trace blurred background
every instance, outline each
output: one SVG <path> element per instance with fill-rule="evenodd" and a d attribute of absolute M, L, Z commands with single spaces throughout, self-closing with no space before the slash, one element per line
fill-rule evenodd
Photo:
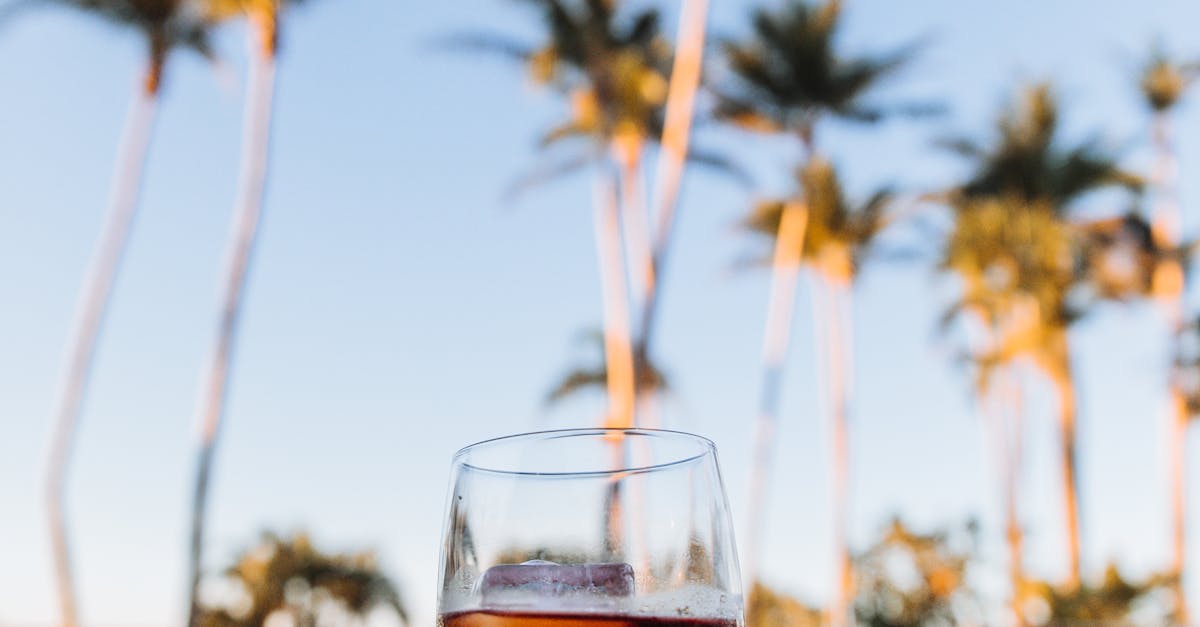
<path fill-rule="evenodd" d="M 669 251 L 657 268 L 653 343 L 638 351 L 645 297 L 636 210 L 658 231 L 662 110 L 677 87 L 680 2 L 504 0 L 184 4 L 165 0 L 9 1 L 0 15 L 0 536 L 0 626 L 68 624 L 55 556 L 68 555 L 78 623 L 101 626 L 181 625 L 188 614 L 198 449 L 213 441 L 199 594 L 209 624 L 250 624 L 320 588 L 325 624 L 348 624 L 360 609 L 370 624 L 433 624 L 448 460 L 460 446 L 506 433 L 631 422 L 699 433 L 716 441 L 739 534 L 745 583 L 755 625 L 839 624 L 839 607 L 865 624 L 1187 623 L 1185 599 L 1200 600 L 1196 517 L 1183 518 L 1200 493 L 1187 464 L 1195 342 L 1188 280 L 1200 130 L 1190 93 L 1200 6 L 1183 1 L 962 3 L 945 1 L 717 2 L 708 7 L 702 84 L 695 101 L 690 164 L 684 170 Z M 64 371 L 82 336 L 73 322 L 105 218 L 106 200 L 138 207 L 77 413 L 63 399 Z M 239 277 L 224 259 L 232 210 L 252 211 L 264 110 L 272 113 L 263 214 L 242 298 L 226 393 L 211 391 L 220 306 Z M 148 145 L 139 199 L 124 201 L 118 142 L 136 145 L 141 131 Z M 572 53 L 553 7 L 613 29 Z M 597 263 L 597 242 L 619 212 L 622 224 L 613 274 Z M 147 59 L 172 46 L 158 85 L 146 84 Z M 62 510 L 69 550 L 54 551 L 54 512 Z M 153 128 L 136 126 L 149 98 L 159 100 Z M 582 368 L 562 399 L 546 400 L 572 370 Z M 661 13 L 653 33 L 638 30 L 645 10 Z M 299 577 L 310 593 L 269 591 Z M 561 141 L 538 143 L 567 120 Z"/>

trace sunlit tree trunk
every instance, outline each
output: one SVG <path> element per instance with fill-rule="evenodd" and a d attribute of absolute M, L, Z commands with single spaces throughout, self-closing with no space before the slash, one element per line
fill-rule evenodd
<path fill-rule="evenodd" d="M 114 283 L 135 217 L 149 142 L 153 132 L 164 58 L 154 55 L 144 79 L 136 85 L 120 140 L 107 208 L 99 241 L 90 263 L 76 307 L 67 352 L 67 361 L 59 393 L 46 469 L 45 498 L 61 624 L 67 627 L 78 625 L 78 611 L 65 509 L 66 478 L 82 405 L 90 375 L 97 342 Z"/>
<path fill-rule="evenodd" d="M 700 80 L 706 32 L 708 0 L 683 0 L 673 65 L 667 99 L 663 133 L 655 173 L 655 191 L 652 206 L 656 220 L 651 257 L 641 267 L 643 286 L 638 338 L 635 349 L 637 363 L 648 364 L 648 352 L 657 316 L 660 292 L 659 283 L 674 231 L 675 218 L 684 168 L 686 161 L 695 106 L 695 97 Z"/>
<path fill-rule="evenodd" d="M 275 26 L 276 15 L 273 11 L 250 13 L 248 88 L 244 104 L 243 137 L 240 173 L 223 277 L 219 290 L 220 306 L 218 326 L 196 410 L 200 431 L 200 449 L 198 455 L 192 509 L 189 575 L 189 625 L 197 626 L 200 618 L 198 591 L 201 575 L 210 481 L 215 452 L 224 411 L 235 339 L 240 319 L 247 276 L 259 228 L 269 161 L 270 124 L 276 69 Z"/>
<path fill-rule="evenodd" d="M 1171 532 L 1173 549 L 1171 570 L 1175 578 L 1174 587 L 1177 598 L 1177 603 L 1175 620 L 1182 625 L 1190 624 L 1190 615 L 1183 580 L 1186 563 L 1186 518 L 1187 513 L 1186 490 L 1187 451 L 1186 440 L 1188 431 L 1189 415 L 1186 400 L 1181 392 L 1176 388 L 1171 391 L 1170 399 L 1172 413 L 1168 441 L 1169 448 L 1170 498 L 1172 518 Z"/>
<path fill-rule="evenodd" d="M 835 558 L 835 590 L 830 609 L 830 626 L 837 627 L 849 624 L 853 596 L 854 580 L 847 538 L 849 515 L 849 485 L 850 455 L 848 437 L 849 404 L 848 381 L 852 374 L 848 368 L 848 351 L 851 329 L 851 293 L 848 278 L 827 270 L 821 276 L 822 289 L 826 292 L 822 298 L 823 316 L 828 329 L 825 348 L 829 366 L 827 379 L 831 416 L 831 459 L 833 530 L 833 546 Z"/>
<path fill-rule="evenodd" d="M 635 384 L 629 314 L 629 296 L 625 263 L 623 258 L 620 228 L 620 210 L 617 192 L 620 173 L 612 171 L 610 163 L 604 162 L 597 182 L 594 206 L 594 228 L 602 290 L 604 338 L 607 374 L 608 409 L 604 423 L 606 427 L 625 428 L 634 426 Z M 614 156 L 620 148 L 614 148 Z"/>
<path fill-rule="evenodd" d="M 644 142 L 638 138 L 615 142 L 614 153 L 619 169 L 620 183 L 620 215 L 623 228 L 625 257 L 629 269 L 639 268 L 648 269 L 653 267 L 653 256 L 649 218 L 645 201 L 641 160 Z M 640 340 L 631 340 L 634 389 L 633 420 L 637 426 L 645 426 L 646 422 L 657 422 L 657 417 L 640 415 L 639 409 L 652 409 L 653 405 L 637 402 L 652 391 L 640 389 L 644 379 L 641 370 L 649 365 L 642 359 L 646 356 L 638 348 Z M 632 312 L 635 306 L 642 306 L 654 290 L 654 278 L 652 272 L 640 275 L 636 272 L 625 272 L 625 265 L 620 270 L 629 280 L 630 293 L 639 293 L 639 300 L 628 304 L 627 311 Z M 640 337 L 645 333 L 631 328 L 631 337 Z"/>
<path fill-rule="evenodd" d="M 789 347 L 797 280 L 808 217 L 807 207 L 802 202 L 790 202 L 784 208 L 776 237 L 772 266 L 772 274 L 763 350 L 763 375 L 758 416 L 755 425 L 754 453 L 749 496 L 749 520 L 745 558 L 745 574 L 748 585 L 752 588 L 759 580 L 759 562 L 762 551 L 762 541 L 765 530 L 769 480 L 773 467 L 783 367 Z"/>
<path fill-rule="evenodd" d="M 1169 457 L 1172 559 L 1171 569 L 1176 578 L 1174 585 L 1177 605 L 1175 620 L 1186 625 L 1190 619 L 1183 579 L 1186 563 L 1186 440 L 1189 417 L 1187 404 L 1178 376 L 1171 376 L 1169 386 L 1169 404 L 1170 410 L 1168 436 Z M 1156 156 L 1153 177 L 1156 188 L 1152 231 L 1156 244 L 1163 249 L 1176 248 L 1182 240 L 1182 211 L 1176 194 L 1178 167 L 1173 146 L 1170 113 L 1163 110 L 1155 115 L 1153 137 Z M 1186 285 L 1184 269 L 1176 259 L 1161 261 L 1154 273 L 1152 289 L 1163 310 L 1176 351 L 1185 326 L 1184 307 Z"/>
<path fill-rule="evenodd" d="M 1058 403 L 1058 419 L 1060 446 L 1060 479 L 1062 483 L 1063 511 L 1066 530 L 1068 567 L 1067 586 L 1071 589 L 1077 588 L 1081 579 L 1081 563 L 1077 447 L 1076 424 L 1076 392 L 1071 370 L 1066 329 L 1049 330 L 1049 354 L 1043 367 L 1056 392 Z"/>
<path fill-rule="evenodd" d="M 1025 625 L 1022 604 L 1022 592 L 1024 585 L 1023 554 L 1023 533 L 1019 516 L 1018 503 L 1021 469 L 1023 465 L 1023 447 L 1024 433 L 1023 422 L 1024 400 L 1020 375 L 1017 364 L 1008 364 L 1002 369 L 998 387 L 1001 401 L 994 417 L 997 423 L 997 440 L 1003 449 L 1000 462 L 1002 479 L 1005 516 L 1005 539 L 1009 557 L 1008 570 L 1011 591 L 1010 600 L 1010 610 L 1016 625 Z"/>

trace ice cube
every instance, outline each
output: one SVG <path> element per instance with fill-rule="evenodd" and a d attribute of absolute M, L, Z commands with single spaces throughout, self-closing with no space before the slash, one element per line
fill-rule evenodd
<path fill-rule="evenodd" d="M 487 570 L 482 578 L 480 586 L 484 604 L 488 605 L 536 602 L 540 600 L 576 597 L 628 597 L 634 592 L 634 571 L 631 565 L 623 563 L 597 563 L 562 565 L 547 561 L 536 560 L 518 564 L 497 565 Z"/>

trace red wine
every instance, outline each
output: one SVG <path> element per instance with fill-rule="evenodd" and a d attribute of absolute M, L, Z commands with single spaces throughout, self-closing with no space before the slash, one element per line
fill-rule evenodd
<path fill-rule="evenodd" d="M 737 627 L 737 621 L 725 619 L 675 617 L 660 617 L 574 613 L 538 613 L 480 610 L 447 614 L 439 617 L 438 623 L 439 627 Z"/>

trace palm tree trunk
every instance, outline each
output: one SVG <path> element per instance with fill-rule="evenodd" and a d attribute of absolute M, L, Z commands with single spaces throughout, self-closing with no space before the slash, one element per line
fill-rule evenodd
<path fill-rule="evenodd" d="M 59 393 L 52 438 L 46 465 L 45 499 L 62 626 L 73 627 L 78 624 L 78 613 L 65 511 L 66 478 L 81 409 L 103 320 L 135 216 L 148 148 L 157 108 L 162 59 L 151 61 L 144 81 L 138 83 L 129 108 L 120 140 L 103 227 L 98 245 L 92 257 L 76 309 L 67 355 L 67 364 Z"/>
<path fill-rule="evenodd" d="M 1064 519 L 1066 528 L 1068 567 L 1067 588 L 1076 589 L 1081 581 L 1081 562 L 1076 421 L 1076 392 L 1071 372 L 1067 335 L 1065 329 L 1053 330 L 1050 347 L 1053 363 L 1047 365 L 1046 370 L 1059 400 L 1058 416 L 1060 443 L 1060 456 Z"/>
<path fill-rule="evenodd" d="M 1009 364 L 1004 373 L 1000 391 L 1003 402 L 996 413 L 997 438 L 1003 451 L 1000 460 L 1003 485 L 1006 534 L 1005 538 L 1009 555 L 1009 577 L 1011 589 L 1010 608 L 1016 625 L 1024 625 L 1021 591 L 1024 585 L 1023 556 L 1023 533 L 1020 522 L 1017 497 L 1019 489 L 1020 472 L 1023 462 L 1023 420 L 1024 402 L 1019 375 L 1015 370 L 1016 364 Z"/>
<path fill-rule="evenodd" d="M 205 381 L 197 405 L 197 415 L 200 426 L 200 449 L 198 455 L 192 509 L 189 578 L 190 588 L 189 625 L 198 625 L 200 607 L 197 596 L 201 573 L 210 479 L 227 393 L 229 374 L 249 266 L 260 223 L 269 157 L 270 123 L 275 80 L 274 15 L 260 16 L 252 15 L 253 25 L 249 32 L 250 63 L 243 124 L 243 140 L 237 196 L 229 238 L 225 271 L 220 289 L 221 309 Z"/>
<path fill-rule="evenodd" d="M 832 454 L 833 542 L 835 557 L 835 594 L 830 613 L 832 627 L 840 627 L 848 623 L 853 595 L 853 573 L 847 539 L 849 508 L 848 382 L 851 375 L 847 367 L 847 349 L 850 332 L 850 286 L 823 273 L 821 282 L 827 293 L 823 300 L 825 321 L 828 326 L 827 351 L 829 366 L 829 396 L 832 413 Z"/>
<path fill-rule="evenodd" d="M 806 205 L 792 201 L 785 206 L 776 238 L 772 269 L 772 275 L 763 351 L 763 374 L 759 410 L 755 426 L 755 444 L 749 494 L 749 519 L 745 565 L 746 580 L 751 588 L 759 581 L 758 567 L 762 549 L 762 537 L 765 531 L 767 498 L 769 491 L 768 483 L 773 466 L 783 367 L 788 351 L 795 299 L 795 293 L 808 217 Z"/>
<path fill-rule="evenodd" d="M 1179 376 L 1172 376 L 1169 383 L 1170 417 L 1168 445 L 1170 462 L 1172 562 L 1171 569 L 1175 579 L 1173 584 L 1177 605 L 1175 620 L 1182 624 L 1189 623 L 1188 603 L 1182 580 L 1186 564 L 1186 498 L 1185 493 L 1186 453 L 1186 438 L 1189 415 L 1184 393 L 1180 388 Z M 1152 232 L 1157 244 L 1164 249 L 1178 246 L 1181 240 L 1182 216 L 1177 196 L 1177 179 L 1178 167 L 1173 146 L 1170 113 L 1160 112 L 1155 117 L 1153 138 L 1157 155 L 1153 176 L 1157 190 Z M 1176 349 L 1184 331 L 1184 308 L 1186 284 L 1182 265 L 1176 260 L 1160 262 L 1160 267 L 1155 269 L 1155 295 L 1161 300 Z"/>
<path fill-rule="evenodd" d="M 641 317 L 635 353 L 638 363 L 648 363 L 648 352 L 657 315 L 659 299 L 659 278 L 671 244 L 680 189 L 689 146 L 691 124 L 694 116 L 694 102 L 700 80 L 706 31 L 708 0 L 683 0 L 677 38 L 677 42 L 667 99 L 664 126 L 655 174 L 654 214 L 657 218 L 652 253 L 642 272 L 644 282 L 641 303 Z"/>
<path fill-rule="evenodd" d="M 626 278 L 626 268 L 622 253 L 617 192 L 619 173 L 610 171 L 611 165 L 606 163 L 597 183 L 594 209 L 596 246 L 601 281 L 604 316 L 604 336 L 607 376 L 608 412 L 605 421 L 605 427 L 625 428 L 634 426 L 635 387 L 629 316 L 629 296 Z"/>
<path fill-rule="evenodd" d="M 1190 624 L 1190 616 L 1183 581 L 1186 563 L 1186 524 L 1187 520 L 1186 481 L 1187 450 L 1186 442 L 1189 417 L 1186 399 L 1177 387 L 1173 387 L 1170 397 L 1172 414 L 1171 429 L 1168 439 L 1169 454 L 1171 518 L 1172 524 L 1172 557 L 1171 572 L 1174 577 L 1173 586 L 1177 602 L 1174 620 L 1181 625 Z"/>
<path fill-rule="evenodd" d="M 631 291 L 640 294 L 639 304 L 644 304 L 654 288 L 653 257 L 649 219 L 646 206 L 641 171 L 642 141 L 622 141 L 618 147 L 614 147 L 614 157 L 617 161 L 620 180 L 620 213 L 624 236 L 625 256 L 630 272 L 626 273 L 631 283 Z M 642 416 L 638 410 L 648 406 L 636 403 L 644 392 L 640 387 L 644 378 L 640 375 L 647 366 L 644 353 L 634 346 L 632 351 L 635 404 L 633 410 L 634 423 L 639 426 L 644 425 L 644 421 L 656 422 L 656 417 Z M 632 271 L 633 267 L 647 270 L 641 276 Z M 633 310 L 631 305 L 626 311 Z"/>

